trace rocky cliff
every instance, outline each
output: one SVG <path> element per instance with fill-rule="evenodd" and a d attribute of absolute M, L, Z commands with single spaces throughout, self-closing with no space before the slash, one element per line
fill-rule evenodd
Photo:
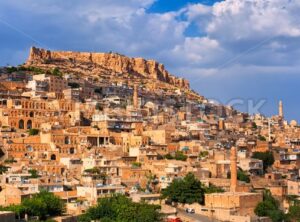
<path fill-rule="evenodd" d="M 119 54 L 113 53 L 97 53 L 83 52 L 61 51 L 53 51 L 32 47 L 30 51 L 29 57 L 26 63 L 28 65 L 58 64 L 69 64 L 70 66 L 76 64 L 84 64 L 90 66 L 95 66 L 100 67 L 106 70 L 110 70 L 113 76 L 115 73 L 121 74 L 132 74 L 139 75 L 145 78 L 149 79 L 158 80 L 172 85 L 178 87 L 182 88 L 189 89 L 189 82 L 182 78 L 178 78 L 172 75 L 165 69 L 163 64 L 161 64 L 153 60 L 146 60 L 142 58 L 130 58 Z"/>

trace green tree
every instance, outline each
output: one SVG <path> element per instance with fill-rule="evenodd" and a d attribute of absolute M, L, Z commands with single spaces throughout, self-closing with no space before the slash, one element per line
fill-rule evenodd
<path fill-rule="evenodd" d="M 87 222 L 93 220 L 99 220 L 102 222 L 138 222 L 142 221 L 149 222 L 158 222 L 162 221 L 161 215 L 158 211 L 160 208 L 160 206 L 143 203 L 135 203 L 123 195 L 116 195 L 112 197 L 104 198 L 99 199 L 97 205 L 88 209 L 86 213 L 79 218 L 79 222 Z"/>
<path fill-rule="evenodd" d="M 38 171 L 34 169 L 31 169 L 27 171 L 31 174 L 30 178 L 39 178 L 39 176 Z"/>
<path fill-rule="evenodd" d="M 9 167 L 2 165 L 0 165 L 0 174 L 2 174 L 6 172 L 7 172 L 7 171 Z"/>
<path fill-rule="evenodd" d="M 29 129 L 28 132 L 30 136 L 37 135 L 38 135 L 39 131 L 39 129 L 37 129 L 31 128 L 33 129 Z"/>
<path fill-rule="evenodd" d="M 208 156 L 209 154 L 209 152 L 207 151 L 201 151 L 199 154 L 199 158 L 203 158 Z"/>
<path fill-rule="evenodd" d="M 209 184 L 209 186 L 204 188 L 205 189 L 205 193 L 221 193 L 225 192 L 225 190 L 212 184 Z"/>
<path fill-rule="evenodd" d="M 255 212 L 257 216 L 269 216 L 269 214 L 271 211 L 275 211 L 276 210 L 276 206 L 273 205 L 272 202 L 268 201 L 262 201 L 264 202 L 260 202 L 255 209 Z"/>
<path fill-rule="evenodd" d="M 239 169 L 237 173 L 237 176 L 238 180 L 243 181 L 247 183 L 250 183 L 250 178 L 244 171 Z"/>
<path fill-rule="evenodd" d="M 175 159 L 181 161 L 186 161 L 187 160 L 187 156 L 185 154 L 184 155 L 182 151 L 176 151 L 175 154 Z"/>
<path fill-rule="evenodd" d="M 260 135 L 258 135 L 258 139 L 261 141 L 266 141 L 266 138 L 264 136 Z"/>
<path fill-rule="evenodd" d="M 265 172 L 267 168 L 273 165 L 274 161 L 275 161 L 273 153 L 271 151 L 267 151 L 265 152 L 254 152 L 252 156 L 252 158 L 258 159 L 263 161 L 263 168 Z"/>
<path fill-rule="evenodd" d="M 62 77 L 63 74 L 61 72 L 58 67 L 55 67 L 51 72 L 51 74 L 55 76 Z"/>
<path fill-rule="evenodd" d="M 10 158 L 9 158 L 5 160 L 4 159 L 4 163 L 9 164 L 9 163 L 13 163 L 18 162 L 12 157 Z"/>
<path fill-rule="evenodd" d="M 265 216 L 270 217 L 273 222 L 279 222 L 284 221 L 287 219 L 287 215 L 285 215 L 283 211 L 278 207 L 280 207 L 279 203 L 271 194 L 269 190 L 266 190 L 263 194 L 263 201 L 259 203 L 256 207 L 254 211 L 256 215 L 261 217 Z"/>
<path fill-rule="evenodd" d="M 205 190 L 203 185 L 202 184 L 199 180 L 195 178 L 194 174 L 190 173 L 189 173 L 182 179 L 174 179 L 173 181 L 166 189 L 162 190 L 162 198 L 168 198 L 166 199 L 173 201 L 171 202 L 186 203 L 191 204 L 196 202 L 202 204 L 204 203 L 204 194 Z"/>
<path fill-rule="evenodd" d="M 0 211 L 11 211 L 15 213 L 17 219 L 22 219 L 20 218 L 24 217 L 25 213 L 25 208 L 21 205 L 9 205 L 11 206 L 4 207 L 0 206 Z"/>
<path fill-rule="evenodd" d="M 64 210 L 64 205 L 61 199 L 53 194 L 47 191 L 42 191 L 39 193 L 32 196 L 34 197 L 25 199 L 22 203 L 22 205 L 24 208 L 26 213 L 30 216 L 37 216 L 41 219 L 43 219 L 43 220 L 47 218 L 47 216 L 57 216 L 62 214 Z"/>
<path fill-rule="evenodd" d="M 139 168 L 143 165 L 139 162 L 132 162 L 132 164 L 131 164 L 133 168 Z"/>
<path fill-rule="evenodd" d="M 25 209 L 25 211 L 28 215 L 33 216 L 38 216 L 40 220 L 41 219 L 46 219 L 48 214 L 47 211 L 47 203 L 45 202 L 40 198 L 28 198 L 23 201 L 22 205 Z"/>
<path fill-rule="evenodd" d="M 169 160 L 174 159 L 174 157 L 169 153 L 164 156 L 164 157 Z"/>
<path fill-rule="evenodd" d="M 250 178 L 242 169 L 238 169 L 237 174 L 237 179 L 240 181 L 247 182 L 245 183 L 250 183 Z M 227 178 L 230 179 L 231 177 L 231 172 L 228 172 L 227 174 Z"/>
<path fill-rule="evenodd" d="M 289 217 L 292 221 L 296 221 L 299 222 L 300 220 L 300 206 L 298 205 L 293 205 L 295 206 L 290 206 L 289 209 Z"/>

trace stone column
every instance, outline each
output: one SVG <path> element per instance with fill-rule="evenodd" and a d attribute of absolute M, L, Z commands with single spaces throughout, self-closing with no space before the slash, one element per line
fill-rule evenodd
<path fill-rule="evenodd" d="M 231 170 L 231 178 L 230 191 L 232 192 L 236 192 L 237 190 L 237 185 L 238 187 L 237 180 L 237 152 L 235 147 L 232 147 L 231 150 L 230 154 Z"/>
<path fill-rule="evenodd" d="M 138 107 L 138 91 L 137 84 L 134 84 L 133 100 L 133 102 L 134 109 L 137 109 Z"/>

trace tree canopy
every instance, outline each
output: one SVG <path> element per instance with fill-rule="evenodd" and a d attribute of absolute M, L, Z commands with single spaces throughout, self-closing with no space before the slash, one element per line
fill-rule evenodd
<path fill-rule="evenodd" d="M 0 207 L 0 210 L 4 210 L 11 211 L 15 212 L 16 214 L 19 218 L 23 217 L 25 213 L 29 216 L 38 216 L 40 220 L 45 220 L 49 217 L 53 216 L 57 216 L 62 214 L 65 208 L 63 203 L 61 199 L 53 194 L 47 191 L 42 191 L 39 193 L 32 196 L 34 197 L 24 199 L 22 203 L 19 205 L 11 205 L 7 207 Z"/>
<path fill-rule="evenodd" d="M 187 160 L 187 156 L 181 151 L 176 151 L 174 155 L 173 153 L 173 155 L 169 153 L 165 155 L 165 158 L 168 159 L 173 159 L 181 161 L 185 161 Z"/>
<path fill-rule="evenodd" d="M 263 201 L 259 203 L 256 207 L 254 211 L 257 216 L 263 217 L 265 216 L 270 217 L 273 222 L 278 222 L 285 221 L 287 217 L 282 210 L 280 210 L 279 202 L 271 195 L 270 191 L 266 190 L 263 195 Z"/>
<path fill-rule="evenodd" d="M 39 129 L 37 129 L 31 128 L 33 129 L 29 129 L 28 132 L 30 136 L 38 135 L 39 131 Z"/>
<path fill-rule="evenodd" d="M 8 169 L 9 167 L 6 166 L 1 164 L 0 167 L 0 174 L 1 174 L 5 173 Z"/>
<path fill-rule="evenodd" d="M 143 203 L 136 203 L 132 202 L 132 200 L 128 198 L 123 195 L 115 195 L 115 196 L 104 198 L 99 199 L 97 205 L 88 209 L 86 213 L 79 218 L 79 222 L 89 222 L 92 220 L 98 220 L 108 222 L 138 222 L 142 221 L 147 222 L 158 222 L 162 221 L 161 215 L 158 211 L 160 208 L 160 206 Z"/>
<path fill-rule="evenodd" d="M 263 161 L 263 168 L 265 172 L 267 168 L 273 165 L 274 161 L 275 161 L 273 153 L 270 151 L 266 151 L 268 152 L 254 152 L 252 156 L 252 158 L 258 159 Z"/>
<path fill-rule="evenodd" d="M 40 177 L 37 170 L 33 169 L 31 169 L 27 171 L 31 174 L 30 177 L 31 178 L 39 178 Z"/>
<path fill-rule="evenodd" d="M 192 173 L 188 173 L 184 178 L 180 179 L 174 179 L 173 181 L 166 189 L 162 190 L 162 198 L 168 198 L 166 199 L 173 201 L 171 202 L 186 203 L 191 204 L 196 202 L 202 204 L 204 203 L 204 197 L 205 189 L 201 182 L 197 179 L 195 177 Z"/>

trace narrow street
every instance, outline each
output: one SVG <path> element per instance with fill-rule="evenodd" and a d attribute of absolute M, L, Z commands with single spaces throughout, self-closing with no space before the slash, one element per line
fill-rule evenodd
<path fill-rule="evenodd" d="M 211 218 L 209 218 L 205 216 L 197 214 L 191 214 L 184 212 L 186 211 L 182 209 L 178 209 L 177 207 L 178 216 L 184 221 L 193 222 L 219 222 L 218 220 Z"/>

